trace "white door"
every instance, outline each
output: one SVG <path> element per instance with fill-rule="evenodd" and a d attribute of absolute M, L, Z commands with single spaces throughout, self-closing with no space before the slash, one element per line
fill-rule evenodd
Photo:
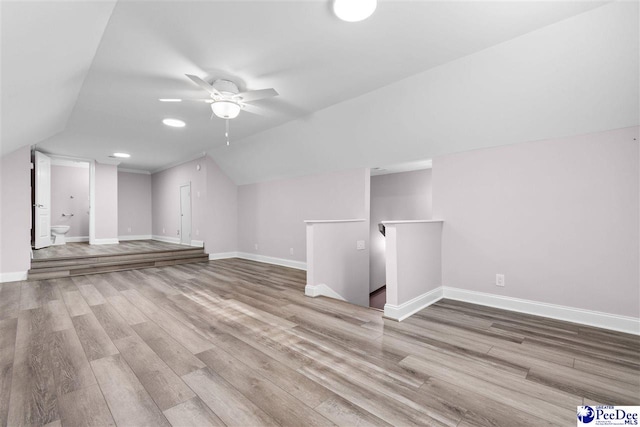
<path fill-rule="evenodd" d="M 191 197 L 190 184 L 185 184 L 180 186 L 180 217 L 181 225 L 180 240 L 181 244 L 191 245 Z"/>
<path fill-rule="evenodd" d="M 35 240 L 34 245 L 35 249 L 46 247 L 51 245 L 51 213 L 50 209 L 51 193 L 51 161 L 49 157 L 37 151 L 35 153 L 35 201 L 34 205 L 35 231 Z"/>

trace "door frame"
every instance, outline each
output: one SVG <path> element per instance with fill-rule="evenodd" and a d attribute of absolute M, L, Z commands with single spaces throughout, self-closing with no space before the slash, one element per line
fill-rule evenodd
<path fill-rule="evenodd" d="M 193 225 L 192 220 L 193 219 L 192 212 L 192 198 L 191 181 L 179 185 L 179 213 L 180 229 L 179 244 L 191 246 L 192 234 Z M 182 239 L 184 235 L 183 231 L 182 216 L 182 201 L 181 196 L 183 187 L 188 187 L 189 201 L 190 231 L 187 243 L 183 243 Z"/>
<path fill-rule="evenodd" d="M 52 245 L 51 230 L 51 218 L 52 214 L 51 205 L 51 169 L 52 163 L 49 155 L 40 151 L 34 150 L 32 158 L 33 170 L 33 179 L 32 204 L 31 213 L 33 220 L 33 235 L 32 247 L 35 249 L 41 249 Z M 37 184 L 41 181 L 40 174 L 43 170 L 40 165 L 41 160 L 48 164 L 48 181 L 46 185 L 47 189 Z M 46 218 L 45 227 L 41 227 L 43 223 L 42 218 Z M 41 216 L 42 210 L 45 210 L 46 214 Z M 44 232 L 46 237 L 41 237 Z M 42 198 L 48 199 L 44 202 Z"/>
<path fill-rule="evenodd" d="M 95 208 L 94 210 L 95 202 L 95 159 L 90 159 L 77 157 L 57 155 L 42 152 L 50 158 L 85 162 L 89 164 L 89 244 L 94 244 L 95 240 Z M 36 149 L 33 151 L 41 151 Z"/>

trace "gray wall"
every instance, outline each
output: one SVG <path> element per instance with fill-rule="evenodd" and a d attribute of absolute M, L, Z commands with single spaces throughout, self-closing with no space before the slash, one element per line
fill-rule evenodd
<path fill-rule="evenodd" d="M 443 285 L 469 290 L 633 317 L 640 317 L 639 255 L 639 164 L 638 127 L 634 127 L 589 135 L 527 143 L 455 154 L 433 159 L 433 216 L 444 219 L 442 256 L 443 268 Z M 495 273 L 506 274 L 506 287 L 495 286 Z"/>
<path fill-rule="evenodd" d="M 152 202 L 151 175 L 147 174 L 131 173 L 118 171 L 118 232 L 119 236 L 145 236 L 150 237 L 152 233 Z"/>
<path fill-rule="evenodd" d="M 238 186 L 238 251 L 298 261 L 306 261 L 306 235 L 304 220 L 337 219 L 368 219 L 369 213 L 368 187 L 369 183 L 369 170 L 363 168 L 354 170 L 307 176 Z M 294 254 L 289 253 L 292 247 Z M 257 242 L 258 250 L 254 249 Z"/>

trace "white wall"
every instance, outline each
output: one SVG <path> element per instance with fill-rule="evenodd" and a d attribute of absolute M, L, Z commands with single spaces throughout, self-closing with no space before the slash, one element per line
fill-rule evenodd
<path fill-rule="evenodd" d="M 238 188 L 220 169 L 213 159 L 207 155 L 205 160 L 206 170 L 206 181 L 207 211 L 204 216 L 206 224 L 205 247 L 207 253 L 224 253 L 237 251 L 238 245 Z"/>
<path fill-rule="evenodd" d="M 430 219 L 432 218 L 431 169 L 389 174 L 371 177 L 370 250 L 370 293 L 385 285 L 385 239 L 378 229 L 378 224 L 385 220 L 407 220 Z"/>
<path fill-rule="evenodd" d="M 118 233 L 119 237 L 137 236 L 150 238 L 152 233 L 152 198 L 151 175 L 118 171 Z"/>
<path fill-rule="evenodd" d="M 180 196 L 179 187 L 184 184 L 191 183 L 192 240 L 204 240 L 207 225 L 205 221 L 207 189 L 205 159 L 201 158 L 175 166 L 152 175 L 152 235 L 165 239 L 171 239 L 179 244 L 180 239 Z"/>
<path fill-rule="evenodd" d="M 386 303 L 384 307 L 385 316 L 397 320 L 401 320 L 439 299 L 442 295 L 442 270 L 441 255 L 442 229 L 443 223 L 439 221 L 419 222 L 384 222 L 386 229 L 387 252 L 386 261 Z"/>
<path fill-rule="evenodd" d="M 237 251 L 237 187 L 218 167 L 212 158 L 205 156 L 151 175 L 153 235 L 165 239 L 179 240 L 178 230 L 180 226 L 179 206 L 180 200 L 179 185 L 191 182 L 192 228 L 191 240 L 204 242 L 207 254 Z"/>
<path fill-rule="evenodd" d="M 30 147 L 26 146 L 3 156 L 0 163 L 0 281 L 6 281 L 21 280 L 26 278 L 26 272 L 30 267 L 31 238 L 30 234 L 31 224 L 31 205 L 30 166 L 31 160 Z"/>
<path fill-rule="evenodd" d="M 468 290 L 625 316 L 640 317 L 639 238 L 639 127 L 573 137 L 518 144 L 439 157 L 433 160 L 433 216 L 444 219 L 442 259 L 443 265 L 443 285 Z M 506 274 L 506 287 L 495 286 L 496 273 Z"/>
<path fill-rule="evenodd" d="M 366 241 L 368 234 L 368 221 L 362 219 L 357 221 L 324 222 L 308 223 L 306 227 L 307 245 L 307 285 L 305 289 L 305 294 L 313 296 L 322 295 L 342 299 L 351 303 L 369 307 L 368 275 L 369 267 L 369 252 L 366 248 L 358 249 L 357 241 Z"/>
<path fill-rule="evenodd" d="M 316 175 L 312 175 L 240 186 L 238 190 L 238 251 L 266 256 L 304 262 L 306 258 L 306 235 L 304 220 L 316 219 L 343 219 L 366 218 L 368 224 L 369 212 L 369 169 L 359 169 Z M 369 237 L 367 232 L 367 248 Z M 257 251 L 254 244 L 258 244 Z"/>
<path fill-rule="evenodd" d="M 118 182 L 117 166 L 113 165 L 103 164 L 96 162 L 95 165 L 95 238 L 99 241 L 113 243 L 117 243 L 118 233 Z"/>

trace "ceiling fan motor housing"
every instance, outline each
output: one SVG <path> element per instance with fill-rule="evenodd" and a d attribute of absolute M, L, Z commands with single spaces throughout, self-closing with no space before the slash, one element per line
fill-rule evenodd
<path fill-rule="evenodd" d="M 234 95 L 240 92 L 238 86 L 234 83 L 228 80 L 218 79 L 213 82 L 212 85 L 214 88 L 224 95 Z"/>

